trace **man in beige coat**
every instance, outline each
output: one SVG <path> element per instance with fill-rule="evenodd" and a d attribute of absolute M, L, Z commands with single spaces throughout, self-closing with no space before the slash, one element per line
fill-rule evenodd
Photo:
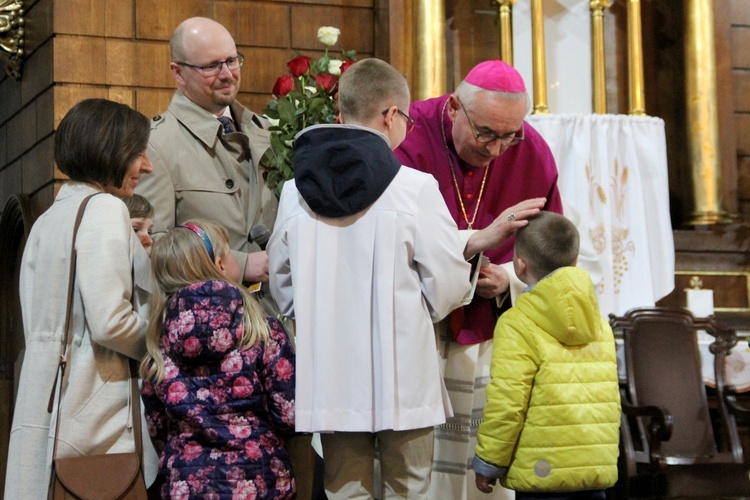
<path fill-rule="evenodd" d="M 206 18 L 191 18 L 179 24 L 170 41 L 171 58 L 170 69 L 177 83 L 178 88 L 166 112 L 153 118 L 148 154 L 154 165 L 154 174 L 144 178 L 137 191 L 151 202 L 155 209 L 154 237 L 187 220 L 197 218 L 216 220 L 228 229 L 231 244 L 238 260 L 244 267 L 244 281 L 249 282 L 266 282 L 268 278 L 267 255 L 255 244 L 248 243 L 248 234 L 253 226 L 261 223 L 271 228 L 276 215 L 277 199 L 265 186 L 258 162 L 270 144 L 269 124 L 265 118 L 249 110 L 236 101 L 241 79 L 240 70 L 245 58 L 238 51 L 232 36 L 221 24 Z M 220 119 L 230 123 L 224 126 Z"/>
<path fill-rule="evenodd" d="M 170 40 L 171 61 L 170 68 L 178 87 L 166 112 L 153 118 L 148 153 L 154 167 L 153 174 L 143 177 L 136 191 L 147 198 L 155 208 L 154 237 L 190 219 L 200 218 L 214 220 L 227 227 L 232 249 L 243 268 L 243 281 L 268 283 L 268 260 L 266 252 L 256 244 L 247 240 L 253 226 L 264 224 L 271 230 L 276 216 L 278 201 L 272 191 L 266 188 L 258 162 L 270 145 L 269 123 L 264 117 L 249 110 L 236 101 L 244 58 L 238 51 L 233 37 L 224 26 L 210 19 L 197 17 L 185 20 L 176 29 Z M 289 440 L 288 445 L 293 460 L 299 498 L 310 498 L 312 486 L 313 453 L 308 436 Z M 261 301 L 266 310 L 274 314 L 277 309 L 268 292 Z"/>

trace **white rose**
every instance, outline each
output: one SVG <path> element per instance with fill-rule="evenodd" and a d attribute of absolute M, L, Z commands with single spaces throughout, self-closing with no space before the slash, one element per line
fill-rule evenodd
<path fill-rule="evenodd" d="M 278 126 L 279 124 L 279 119 L 274 119 L 266 116 L 266 119 L 269 121 L 272 126 Z"/>
<path fill-rule="evenodd" d="M 317 36 L 321 43 L 325 45 L 330 47 L 336 43 L 340 34 L 340 30 L 337 28 L 328 26 L 324 26 L 319 28 Z"/>
<path fill-rule="evenodd" d="M 332 75 L 339 76 L 341 73 L 341 67 L 343 63 L 343 61 L 336 59 L 332 59 L 330 60 L 329 61 L 328 72 L 332 74 Z"/>
<path fill-rule="evenodd" d="M 306 86 L 305 85 L 305 90 L 306 90 L 312 94 L 316 94 L 318 91 L 316 87 Z"/>

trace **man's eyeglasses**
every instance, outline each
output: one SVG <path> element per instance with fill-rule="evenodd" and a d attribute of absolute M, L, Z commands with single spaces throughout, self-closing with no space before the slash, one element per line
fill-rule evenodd
<path fill-rule="evenodd" d="M 406 132 L 407 134 L 411 132 L 415 127 L 416 123 L 414 119 L 413 119 L 407 114 L 401 110 L 397 108 L 397 113 L 401 115 L 407 122 L 407 128 Z M 390 110 L 390 108 L 380 112 L 384 115 L 386 115 Z"/>
<path fill-rule="evenodd" d="M 229 70 L 237 70 L 243 65 L 244 59 L 244 55 L 238 53 L 237 57 L 231 57 L 225 60 L 208 64 L 209 65 L 199 66 L 183 62 L 174 62 L 177 64 L 189 67 L 194 69 L 200 73 L 205 77 L 215 76 L 221 73 L 222 67 L 225 64 Z"/>
<path fill-rule="evenodd" d="M 486 145 L 498 140 L 505 147 L 516 145 L 524 140 L 524 133 L 523 124 L 518 131 L 510 132 L 502 135 L 498 135 L 493 132 L 478 132 L 474 124 L 470 118 L 463 103 L 457 98 L 472 130 L 475 136 L 476 141 L 480 144 Z"/>

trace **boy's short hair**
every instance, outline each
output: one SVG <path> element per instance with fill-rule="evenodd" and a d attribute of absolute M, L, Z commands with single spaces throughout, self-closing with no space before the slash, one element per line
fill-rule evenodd
<path fill-rule="evenodd" d="M 133 194 L 132 196 L 121 198 L 125 204 L 127 206 L 130 218 L 147 218 L 154 219 L 154 208 L 146 198 L 138 194 Z"/>
<path fill-rule="evenodd" d="M 575 265 L 579 251 L 580 239 L 578 230 L 572 222 L 562 215 L 542 210 L 538 215 L 530 218 L 527 225 L 518 229 L 515 236 L 515 248 L 516 256 L 522 258 L 533 275 L 539 279 L 562 267 Z"/>
<path fill-rule="evenodd" d="M 395 105 L 400 108 L 408 108 L 410 101 L 410 93 L 408 84 L 403 76 L 393 66 L 377 58 L 369 58 L 358 61 L 347 69 L 341 77 L 339 83 L 338 100 L 340 113 L 346 119 L 358 122 L 365 122 L 382 113 L 387 107 Z"/>

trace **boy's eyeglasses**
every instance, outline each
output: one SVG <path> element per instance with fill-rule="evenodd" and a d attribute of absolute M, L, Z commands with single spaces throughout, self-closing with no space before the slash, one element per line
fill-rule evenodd
<path fill-rule="evenodd" d="M 225 64 L 230 71 L 239 69 L 243 65 L 244 59 L 244 55 L 238 53 L 237 57 L 231 57 L 225 60 L 208 64 L 209 65 L 199 66 L 183 62 L 175 62 L 176 64 L 189 67 L 197 71 L 203 75 L 201 76 L 208 77 L 215 76 L 221 73 L 222 67 Z"/>
<path fill-rule="evenodd" d="M 516 145 L 524 140 L 524 133 L 523 124 L 518 131 L 510 132 L 505 134 L 499 135 L 493 132 L 478 132 L 474 124 L 470 118 L 463 103 L 457 98 L 472 130 L 476 140 L 479 144 L 486 145 L 498 140 L 505 147 Z"/>
<path fill-rule="evenodd" d="M 416 123 L 414 119 L 404 112 L 397 107 L 397 113 L 401 115 L 407 122 L 407 127 L 406 134 L 410 133 L 415 127 Z M 380 112 L 385 116 L 390 110 L 390 108 Z"/>

